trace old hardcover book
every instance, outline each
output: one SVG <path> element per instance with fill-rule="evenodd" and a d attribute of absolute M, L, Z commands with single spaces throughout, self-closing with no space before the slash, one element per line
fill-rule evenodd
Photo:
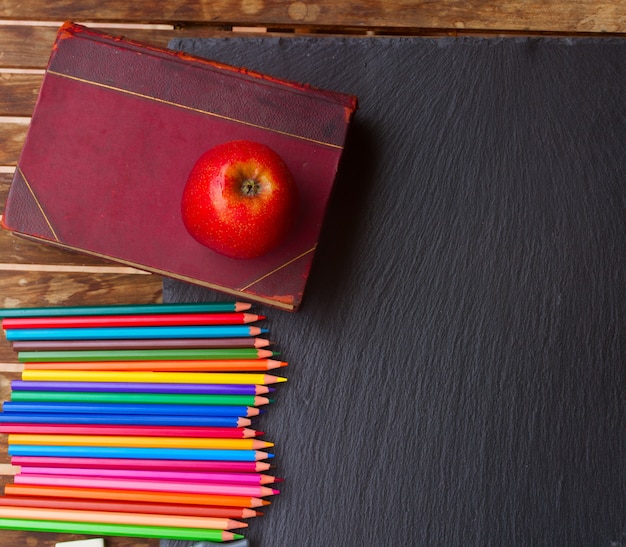
<path fill-rule="evenodd" d="M 17 234 L 219 290 L 229 294 L 292 311 L 300 305 L 349 125 L 356 107 L 356 98 L 226 65 L 104 34 L 69 22 L 59 29 L 5 208 L 3 226 Z M 180 212 L 181 195 L 189 173 L 199 156 L 216 144 L 237 139 L 253 140 L 268 145 L 282 156 L 295 177 L 301 199 L 298 222 L 285 242 L 261 258 L 245 260 L 224 257 L 199 244 L 185 229 Z"/>

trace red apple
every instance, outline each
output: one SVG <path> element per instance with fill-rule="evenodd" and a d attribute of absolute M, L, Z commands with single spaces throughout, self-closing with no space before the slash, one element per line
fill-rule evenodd
<path fill-rule="evenodd" d="M 295 182 L 287 166 L 280 156 L 268 146 L 252 141 L 239 140 L 223 143 L 208 150 L 200 157 L 191 171 L 184 189 L 181 208 L 183 222 L 188 231 L 196 240 L 218 253 L 235 258 L 254 258 L 265 254 L 280 244 L 290 232 L 298 212 L 298 196 Z"/>

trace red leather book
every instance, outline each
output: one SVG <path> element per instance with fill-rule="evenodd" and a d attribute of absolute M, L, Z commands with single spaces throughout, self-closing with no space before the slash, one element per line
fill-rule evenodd
<path fill-rule="evenodd" d="M 348 129 L 357 104 L 355 97 L 291 82 L 97 32 L 68 22 L 59 30 L 5 208 L 3 227 L 20 235 L 105 258 L 291 311 L 300 305 Z M 185 229 L 180 212 L 181 193 L 194 163 L 207 149 L 236 138 L 264 143 L 279 152 L 293 174 L 300 193 L 299 219 L 290 236 L 276 249 L 257 259 L 233 259 L 218 254 L 197 242 Z"/>

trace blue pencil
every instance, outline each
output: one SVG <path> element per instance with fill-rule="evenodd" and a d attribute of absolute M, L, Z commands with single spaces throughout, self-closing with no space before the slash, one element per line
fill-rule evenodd
<path fill-rule="evenodd" d="M 2 413 L 0 415 L 0 423 L 27 423 L 50 424 L 73 424 L 134 425 L 175 426 L 218 427 L 248 427 L 251 423 L 251 419 L 242 417 L 167 415 L 140 415 L 106 414 L 30 413 Z"/>
<path fill-rule="evenodd" d="M 273 457 L 273 454 L 255 450 L 230 450 L 208 449 L 164 448 L 109 447 L 85 446 L 30 445 L 9 444 L 8 449 L 9 456 L 42 456 L 67 457 L 116 458 L 141 459 L 174 460 L 232 461 L 256 461 Z"/>
<path fill-rule="evenodd" d="M 236 395 L 259 395 L 274 392 L 272 387 L 244 384 L 239 385 L 217 384 L 176 384 L 105 382 L 78 382 L 46 381 L 35 381 L 13 380 L 11 384 L 12 391 L 59 391 L 82 392 L 114 392 L 137 393 L 164 393 L 187 394 Z"/>
<path fill-rule="evenodd" d="M 43 340 L 110 340 L 137 339 L 220 338 L 233 338 L 255 336 L 269 332 L 268 329 L 245 325 L 211 325 L 207 326 L 176 326 L 144 327 L 110 327 L 88 328 L 45 328 L 23 329 L 9 329 L 5 330 L 7 340 L 12 341 Z"/>
<path fill-rule="evenodd" d="M 246 417 L 255 416 L 262 412 L 259 408 L 245 406 L 157 404 L 80 403 L 46 402 L 17 402 L 9 401 L 3 403 L 3 413 L 9 414 L 14 413 L 72 413 L 105 414 L 131 414 L 154 415 L 220 416 L 229 417 Z"/>

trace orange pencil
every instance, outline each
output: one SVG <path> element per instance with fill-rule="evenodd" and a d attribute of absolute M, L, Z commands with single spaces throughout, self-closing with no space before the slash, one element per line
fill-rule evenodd
<path fill-rule="evenodd" d="M 74 498 L 104 500 L 111 500 L 145 502 L 162 502 L 165 496 L 168 503 L 175 504 L 204 505 L 224 507 L 256 508 L 271 505 L 270 501 L 259 498 L 246 496 L 218 495 L 187 493 L 166 493 L 153 491 L 101 489 L 87 488 L 25 485 L 7 484 L 5 488 L 5 494 L 15 496 L 28 496 Z"/>
<path fill-rule="evenodd" d="M 66 370 L 137 371 L 191 371 L 228 372 L 267 371 L 287 366 L 287 362 L 271 359 L 243 359 L 239 360 L 179 360 L 157 361 L 152 360 L 140 361 L 105 361 L 83 362 L 27 362 L 23 364 L 23 370 Z"/>
<path fill-rule="evenodd" d="M 30 497 L 25 496 L 19 497 L 8 496 L 4 495 L 1 504 L 16 507 L 45 507 L 59 509 L 73 509 L 97 511 L 141 513 L 222 518 L 243 519 L 253 518 L 264 514 L 256 510 L 247 508 L 187 505 L 181 504 L 139 502 L 88 500 L 87 499 Z"/>

